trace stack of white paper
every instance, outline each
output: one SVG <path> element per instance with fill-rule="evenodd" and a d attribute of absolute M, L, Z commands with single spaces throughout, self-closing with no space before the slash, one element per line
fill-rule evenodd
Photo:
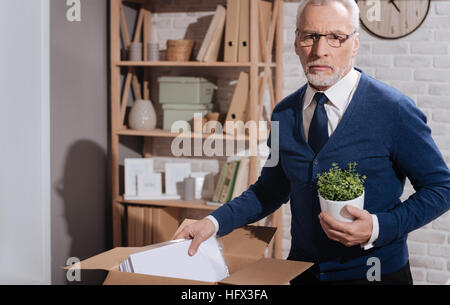
<path fill-rule="evenodd" d="M 195 256 L 188 256 L 188 250 L 192 240 L 184 240 L 184 239 L 167 242 L 148 250 L 130 255 L 127 260 L 121 263 L 120 268 L 121 272 L 128 272 L 185 279 L 212 282 L 216 282 L 225 278 L 229 275 L 228 270 L 217 240 L 215 236 L 213 236 L 201 244 Z"/>

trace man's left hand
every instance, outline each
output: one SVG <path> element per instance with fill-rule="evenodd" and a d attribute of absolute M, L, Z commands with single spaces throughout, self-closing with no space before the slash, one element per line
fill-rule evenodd
<path fill-rule="evenodd" d="M 341 243 L 348 247 L 363 244 L 369 241 L 372 233 L 372 215 L 367 211 L 348 205 L 344 207 L 349 214 L 356 218 L 351 222 L 343 222 L 335 219 L 329 214 L 325 212 L 321 212 L 319 215 L 320 222 L 323 229 L 327 236 L 331 239 Z"/>

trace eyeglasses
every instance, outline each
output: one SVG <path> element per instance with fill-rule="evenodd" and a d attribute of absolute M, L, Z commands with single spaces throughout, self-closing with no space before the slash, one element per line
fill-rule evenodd
<path fill-rule="evenodd" d="M 325 38 L 330 47 L 339 48 L 344 43 L 352 36 L 356 33 L 356 30 L 352 33 L 348 35 L 346 34 L 338 34 L 332 33 L 326 34 L 322 34 L 306 32 L 301 32 L 296 28 L 296 35 L 299 39 L 300 46 L 304 47 L 308 47 L 319 41 L 322 36 L 326 37 Z"/>

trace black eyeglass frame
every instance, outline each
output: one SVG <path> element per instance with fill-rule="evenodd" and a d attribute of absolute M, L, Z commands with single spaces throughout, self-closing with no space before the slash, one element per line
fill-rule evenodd
<path fill-rule="evenodd" d="M 308 47 L 312 46 L 319 41 L 322 36 L 325 37 L 326 41 L 327 41 L 328 45 L 334 48 L 340 48 L 350 37 L 354 35 L 357 31 L 355 30 L 350 34 L 339 34 L 335 33 L 321 34 L 316 33 L 312 32 L 313 33 L 307 32 L 302 32 L 298 29 L 295 30 L 296 35 L 297 39 L 301 33 L 307 33 L 311 36 L 315 36 L 312 38 L 313 44 L 303 45 L 299 44 L 303 47 Z M 339 41 L 339 46 L 335 46 L 331 44 L 330 45 L 329 39 L 335 39 Z M 330 35 L 334 35 L 338 38 L 329 38 Z M 301 39 L 300 42 L 301 44 Z"/>

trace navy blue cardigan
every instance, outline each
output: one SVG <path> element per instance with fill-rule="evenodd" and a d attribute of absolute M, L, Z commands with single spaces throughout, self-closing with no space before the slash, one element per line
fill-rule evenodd
<path fill-rule="evenodd" d="M 279 161 L 276 167 L 264 167 L 258 180 L 240 196 L 211 213 L 219 223 L 218 236 L 227 234 L 236 228 L 262 219 L 290 200 L 292 218 L 291 225 L 291 248 L 288 259 L 315 262 L 320 270 L 320 279 L 324 281 L 364 278 L 371 265 L 367 262 L 370 257 L 380 258 L 382 274 L 393 272 L 404 266 L 408 259 L 407 234 L 423 226 L 450 209 L 450 172 L 432 138 L 430 129 L 426 123 L 426 116 L 417 108 L 412 100 L 397 90 L 361 72 L 361 78 L 352 100 L 336 129 L 320 152 L 316 156 L 305 140 L 302 129 L 302 99 L 306 85 L 284 99 L 274 109 L 271 121 L 279 121 Z M 333 162 L 337 162 L 341 168 L 354 161 L 358 163 L 356 172 L 367 176 L 365 184 L 365 209 L 379 218 L 379 235 L 372 250 L 364 250 L 359 246 L 348 247 L 327 238 L 318 220 L 320 209 L 316 188 L 317 174 L 328 170 Z M 416 192 L 402 203 L 399 199 L 404 189 L 405 177 L 409 178 Z"/>

